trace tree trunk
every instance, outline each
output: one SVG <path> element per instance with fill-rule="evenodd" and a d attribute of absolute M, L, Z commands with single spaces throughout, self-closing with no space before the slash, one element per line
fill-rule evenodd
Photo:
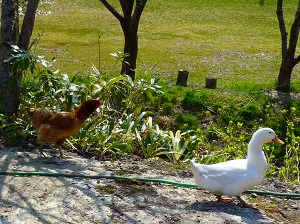
<path fill-rule="evenodd" d="M 11 74 L 9 64 L 5 60 L 9 58 L 10 44 L 14 45 L 18 44 L 19 47 L 28 50 L 33 29 L 34 25 L 35 17 L 39 1 L 40 0 L 28 0 L 27 8 L 22 26 L 22 31 L 19 37 L 19 28 L 18 1 L 14 0 L 2 0 L 2 4 L 1 9 L 2 9 L 1 20 L 1 29 L 2 37 L 1 35 L 0 56 L 0 113 L 12 115 L 17 113 L 20 103 L 20 95 L 22 80 L 22 74 Z"/>
<path fill-rule="evenodd" d="M 10 68 L 9 64 L 5 61 L 9 56 L 10 44 L 16 44 L 18 40 L 18 26 L 19 22 L 18 11 L 18 1 L 12 0 L 2 0 L 1 11 L 2 9 L 1 20 L 1 33 L 0 58 L 0 113 L 12 115 L 17 112 L 20 101 L 20 84 L 21 80 L 19 76 L 10 75 Z"/>
<path fill-rule="evenodd" d="M 123 60 L 121 72 L 121 74 L 124 74 L 129 76 L 133 79 L 131 80 L 135 80 L 135 75 L 136 63 L 138 52 L 138 38 L 136 34 L 131 34 L 131 31 L 129 30 L 123 32 L 127 32 L 128 33 L 124 33 L 125 38 L 124 51 L 125 56 Z M 125 37 L 128 36 L 130 37 Z"/>
<path fill-rule="evenodd" d="M 284 92 L 288 92 L 290 89 L 290 85 L 291 77 L 294 66 L 292 62 L 290 61 L 294 59 L 288 59 L 286 58 L 282 61 L 278 77 L 278 80 L 276 89 L 279 91 Z"/>
<path fill-rule="evenodd" d="M 138 52 L 138 28 L 141 15 L 148 0 L 136 0 L 134 11 L 133 10 L 134 0 L 119 0 L 123 11 L 124 17 L 120 20 L 125 40 L 124 48 L 124 52 L 125 56 L 122 65 L 121 74 L 125 74 L 129 76 L 135 81 L 135 74 L 136 64 Z"/>
<path fill-rule="evenodd" d="M 285 23 L 283 14 L 282 5 L 283 0 L 277 0 L 277 10 L 276 12 L 282 40 L 282 60 L 280 69 L 278 77 L 278 81 L 276 89 L 283 92 L 290 91 L 290 85 L 291 77 L 294 66 L 300 62 L 300 54 L 296 58 L 295 55 L 298 41 L 300 22 L 300 2 L 299 0 L 295 18 L 291 27 L 290 34 L 289 43 L 288 40 L 288 34 L 286 31 Z"/>
<path fill-rule="evenodd" d="M 135 81 L 135 74 L 136 64 L 138 52 L 138 35 L 137 35 L 140 18 L 146 4 L 148 0 L 119 0 L 122 10 L 123 16 L 106 0 L 100 0 L 104 5 L 119 21 L 121 25 L 123 32 L 125 41 L 124 48 L 124 57 L 121 70 L 121 74 L 130 76 Z M 133 6 L 135 1 L 135 7 Z"/>

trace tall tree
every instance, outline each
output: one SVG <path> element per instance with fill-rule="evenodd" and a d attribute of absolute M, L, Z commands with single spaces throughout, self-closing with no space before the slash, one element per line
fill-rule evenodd
<path fill-rule="evenodd" d="M 291 77 L 293 69 L 300 61 L 300 55 L 296 56 L 295 57 L 297 45 L 299 33 L 300 21 L 300 1 L 299 1 L 294 21 L 291 26 L 289 42 L 288 39 L 288 35 L 283 14 L 283 0 L 277 0 L 277 10 L 276 12 L 280 30 L 282 42 L 282 50 L 281 48 L 282 59 L 279 73 L 278 77 L 277 90 L 282 91 L 290 91 L 290 85 Z"/>
<path fill-rule="evenodd" d="M 1 33 L 0 56 L 0 113 L 3 113 L 11 115 L 17 113 L 19 107 L 20 101 L 20 91 L 22 79 L 22 74 L 12 74 L 9 64 L 5 61 L 9 58 L 9 52 L 11 48 L 11 45 L 17 45 L 21 48 L 26 50 L 28 49 L 34 25 L 35 17 L 39 1 L 40 0 L 28 0 L 26 12 L 24 18 L 20 35 L 19 34 L 19 13 L 18 15 L 19 1 L 17 0 L 2 0 L 1 8 L 2 12 L 1 17 Z"/>
<path fill-rule="evenodd" d="M 103 4 L 119 21 L 121 25 L 124 37 L 125 42 L 124 43 L 124 57 L 122 65 L 121 74 L 125 74 L 129 76 L 134 80 L 135 78 L 135 74 L 136 64 L 138 52 L 138 28 L 141 16 L 142 13 L 147 2 L 147 0 L 119 0 L 121 7 L 123 15 L 122 15 L 106 0 L 100 0 Z M 136 3 L 134 8 L 134 2 Z"/>

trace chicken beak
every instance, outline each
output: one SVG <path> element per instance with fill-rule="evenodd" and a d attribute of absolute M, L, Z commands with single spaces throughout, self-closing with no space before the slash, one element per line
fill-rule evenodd
<path fill-rule="evenodd" d="M 279 144 L 283 144 L 285 143 L 276 136 L 273 140 L 272 138 L 272 141 Z"/>

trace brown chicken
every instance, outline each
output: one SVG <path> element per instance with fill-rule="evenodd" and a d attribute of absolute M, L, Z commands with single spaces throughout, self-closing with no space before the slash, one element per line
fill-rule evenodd
<path fill-rule="evenodd" d="M 43 152 L 43 148 L 44 144 L 49 143 L 54 144 L 58 147 L 60 154 L 60 158 L 68 158 L 63 153 L 63 151 L 61 147 L 67 137 L 77 134 L 80 130 L 84 122 L 100 105 L 100 101 L 94 99 L 86 101 L 80 105 L 80 107 L 75 110 L 71 112 L 57 112 L 51 111 L 44 109 L 38 109 L 26 108 L 27 113 L 31 117 L 33 125 L 37 131 L 37 136 L 40 142 L 39 150 L 42 156 L 44 156 Z"/>

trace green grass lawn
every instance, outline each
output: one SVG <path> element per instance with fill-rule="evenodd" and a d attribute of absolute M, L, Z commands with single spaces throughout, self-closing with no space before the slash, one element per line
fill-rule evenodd
<path fill-rule="evenodd" d="M 215 0 L 185 0 L 157 1 L 148 1 L 141 19 L 139 30 L 139 49 L 137 69 L 142 71 L 151 70 L 164 80 L 175 82 L 178 69 L 185 69 L 190 72 L 189 81 L 190 86 L 203 87 L 206 77 L 217 77 L 219 90 L 229 89 L 233 91 L 243 91 L 248 88 L 252 88 L 258 85 L 264 88 L 273 88 L 277 77 L 281 59 L 281 40 L 276 15 L 276 1 L 233 0 L 229 1 Z M 117 19 L 97 0 L 84 1 L 80 0 L 54 0 L 52 4 L 41 4 L 39 8 L 44 12 L 51 11 L 49 15 L 41 14 L 37 17 L 33 37 L 39 33 L 44 35 L 39 45 L 39 53 L 49 58 L 57 55 L 58 61 L 56 66 L 64 72 L 71 74 L 78 71 L 87 73 L 92 65 L 98 66 L 98 35 L 101 34 L 101 52 L 100 57 L 101 69 L 111 71 L 120 69 L 120 64 L 113 68 L 116 61 L 109 53 L 123 51 L 123 34 Z M 297 5 L 297 0 L 284 1 L 284 10 L 288 31 L 293 20 Z M 299 69 L 296 67 L 292 80 L 293 86 L 299 85 Z M 119 9 L 119 1 L 113 0 L 114 5 Z"/>

